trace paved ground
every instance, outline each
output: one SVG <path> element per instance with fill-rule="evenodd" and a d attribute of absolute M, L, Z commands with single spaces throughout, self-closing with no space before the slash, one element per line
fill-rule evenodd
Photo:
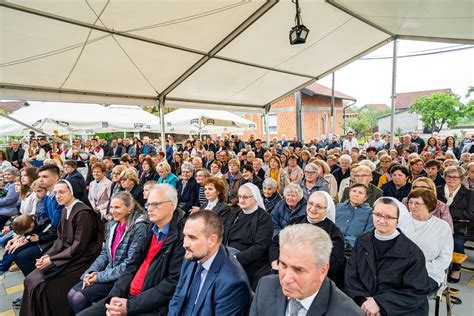
<path fill-rule="evenodd" d="M 8 272 L 2 277 L 0 277 L 0 316 L 16 316 L 19 314 L 19 310 L 12 309 L 11 301 L 21 296 L 23 291 L 23 274 L 19 271 L 14 272 Z M 460 316 L 472 316 L 474 309 L 474 273 L 470 271 L 463 269 L 461 282 L 458 284 L 452 286 L 461 290 L 458 296 L 463 302 L 463 304 L 453 306 L 453 315 Z M 468 261 L 463 265 L 465 266 L 474 268 L 474 251 L 466 251 L 469 257 Z M 446 315 L 446 310 L 444 302 L 441 303 L 440 315 Z M 430 301 L 430 315 L 434 315 L 434 301 Z M 3 249 L 0 249 L 0 255 L 3 255 Z"/>

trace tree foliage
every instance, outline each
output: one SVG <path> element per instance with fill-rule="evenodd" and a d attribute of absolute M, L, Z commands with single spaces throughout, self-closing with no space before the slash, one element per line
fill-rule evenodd
<path fill-rule="evenodd" d="M 438 132 L 444 128 L 445 124 L 450 128 L 456 127 L 460 119 L 472 116 L 474 113 L 474 104 L 464 104 L 460 101 L 460 97 L 454 94 L 440 93 L 435 93 L 433 95 L 419 98 L 412 104 L 409 111 L 420 115 L 420 118 L 424 125 L 431 127 L 432 131 L 436 131 Z"/>
<path fill-rule="evenodd" d="M 373 112 L 365 111 L 361 111 L 363 112 L 359 112 L 357 116 L 352 118 L 346 119 L 345 124 L 345 128 L 351 130 L 357 135 L 354 135 L 358 138 L 362 137 L 372 132 L 373 128 L 376 124 L 377 118 Z"/>

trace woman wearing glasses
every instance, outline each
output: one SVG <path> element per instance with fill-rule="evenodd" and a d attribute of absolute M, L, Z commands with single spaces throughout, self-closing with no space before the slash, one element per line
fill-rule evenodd
<path fill-rule="evenodd" d="M 443 220 L 447 222 L 453 232 L 453 223 L 451 215 L 449 211 L 449 207 L 443 202 L 437 199 L 437 204 L 434 210 L 430 212 L 431 215 Z M 437 192 L 435 184 L 432 180 L 426 177 L 422 177 L 414 180 L 412 184 L 412 191 L 416 189 L 426 189 L 431 190 L 437 197 Z M 408 198 L 404 198 L 402 201 L 403 204 L 408 207 Z"/>
<path fill-rule="evenodd" d="M 445 271 L 449 266 L 451 262 L 453 249 L 453 240 L 451 228 L 446 222 L 432 215 L 432 213 L 436 208 L 438 201 L 435 194 L 431 189 L 420 188 L 412 190 L 408 197 L 408 205 L 411 217 L 408 225 L 404 232 L 413 242 L 418 245 L 423 252 L 426 262 L 426 267 L 430 280 L 430 292 L 435 292 L 445 279 Z"/>
<path fill-rule="evenodd" d="M 224 226 L 224 233 L 223 244 L 234 248 L 239 251 L 235 256 L 246 272 L 252 289 L 255 290 L 258 282 L 261 277 L 270 273 L 270 269 L 268 253 L 272 238 L 272 233 L 273 229 L 271 216 L 266 211 L 259 189 L 254 184 L 246 183 L 239 187 L 238 196 L 238 204 L 240 209 L 236 212 L 229 216 L 227 222 Z"/>
<path fill-rule="evenodd" d="M 331 238 L 333 246 L 330 257 L 330 267 L 328 273 L 328 277 L 341 289 L 343 289 L 344 283 L 344 269 L 345 265 L 344 250 L 344 238 L 341 232 L 334 222 L 335 220 L 335 206 L 332 198 L 327 192 L 317 191 L 310 195 L 306 208 L 306 214 L 302 216 L 291 219 L 288 225 L 307 223 L 309 223 L 319 227 L 326 231 Z M 270 248 L 270 259 L 273 270 L 278 270 L 279 246 L 279 234 L 273 238 Z"/>
<path fill-rule="evenodd" d="M 429 278 L 426 270 L 424 257 L 422 252 L 417 245 L 402 233 L 397 227 L 400 222 L 400 210 L 398 204 L 393 199 L 381 198 L 375 202 L 373 217 L 375 229 L 359 237 L 356 242 L 350 259 L 345 271 L 345 291 L 361 308 L 365 315 L 428 315 L 428 303 L 427 299 L 429 284 Z"/>
<path fill-rule="evenodd" d="M 437 187 L 437 194 L 439 199 L 448 205 L 453 220 L 454 230 L 454 251 L 460 253 L 464 254 L 464 245 L 467 240 L 474 240 L 474 191 L 466 188 L 462 185 L 465 171 L 462 167 L 454 166 L 450 166 L 445 169 L 444 174 L 446 185 Z M 451 267 L 451 271 L 447 281 L 454 283 L 459 282 L 461 274 L 461 265 L 453 263 Z"/>

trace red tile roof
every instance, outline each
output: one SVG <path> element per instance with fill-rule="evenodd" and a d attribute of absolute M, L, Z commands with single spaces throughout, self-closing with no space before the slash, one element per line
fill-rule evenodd
<path fill-rule="evenodd" d="M 317 83 L 314 83 L 304 88 L 311 91 L 315 94 L 318 95 L 327 96 L 331 97 L 332 93 L 331 88 L 322 85 Z M 334 94 L 336 99 L 337 98 L 347 100 L 357 101 L 356 100 L 356 98 L 350 96 L 335 90 Z"/>
<path fill-rule="evenodd" d="M 25 102 L 21 101 L 6 101 L 4 102 L 0 102 L 0 108 L 1 110 L 5 110 L 6 112 L 11 113 L 17 110 L 23 106 Z"/>
<path fill-rule="evenodd" d="M 419 97 L 430 96 L 433 94 L 438 93 L 451 93 L 451 89 L 447 88 L 449 89 L 439 89 L 431 90 L 419 91 L 402 93 L 398 93 L 396 94 L 396 98 L 395 109 L 397 110 L 401 110 L 409 108 Z"/>

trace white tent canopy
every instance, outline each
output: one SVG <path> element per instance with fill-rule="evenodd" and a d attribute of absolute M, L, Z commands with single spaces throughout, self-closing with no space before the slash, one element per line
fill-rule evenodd
<path fill-rule="evenodd" d="M 141 107 L 134 105 L 111 105 L 106 108 L 109 112 L 109 117 L 112 117 L 117 124 L 122 128 L 122 131 L 132 131 L 136 132 L 151 131 L 156 131 L 160 130 L 161 126 L 159 117 L 145 111 Z"/>
<path fill-rule="evenodd" d="M 396 38 L 439 41 L 474 44 L 474 31 L 473 2 L 469 0 L 419 0 L 415 1 L 377 0 L 300 0 L 303 22 L 310 30 L 306 45 L 288 45 L 288 32 L 294 24 L 295 6 L 291 1 L 261 0 L 248 1 L 232 0 L 194 1 L 117 1 L 95 0 L 86 1 L 2 0 L 0 4 L 0 99 L 15 99 L 121 104 L 157 105 L 159 101 L 168 107 L 229 108 L 247 111 L 261 111 L 269 108 L 272 103 Z"/>
<path fill-rule="evenodd" d="M 61 134 L 66 134 L 84 132 L 105 132 L 125 130 L 126 126 L 122 123 L 122 119 L 110 115 L 111 113 L 106 107 L 96 104 L 59 103 L 41 102 L 29 102 L 30 106 L 22 107 L 9 116 L 21 122 L 41 130 L 51 135 L 55 129 Z M 6 118 L 0 118 L 0 135 L 21 135 L 29 129 Z"/>
<path fill-rule="evenodd" d="M 245 131 L 255 130 L 256 124 L 253 122 L 237 115 L 226 111 L 195 109 L 189 109 L 181 108 L 165 115 L 165 128 L 167 132 L 186 134 L 220 134 L 224 132 L 241 133 Z"/>

